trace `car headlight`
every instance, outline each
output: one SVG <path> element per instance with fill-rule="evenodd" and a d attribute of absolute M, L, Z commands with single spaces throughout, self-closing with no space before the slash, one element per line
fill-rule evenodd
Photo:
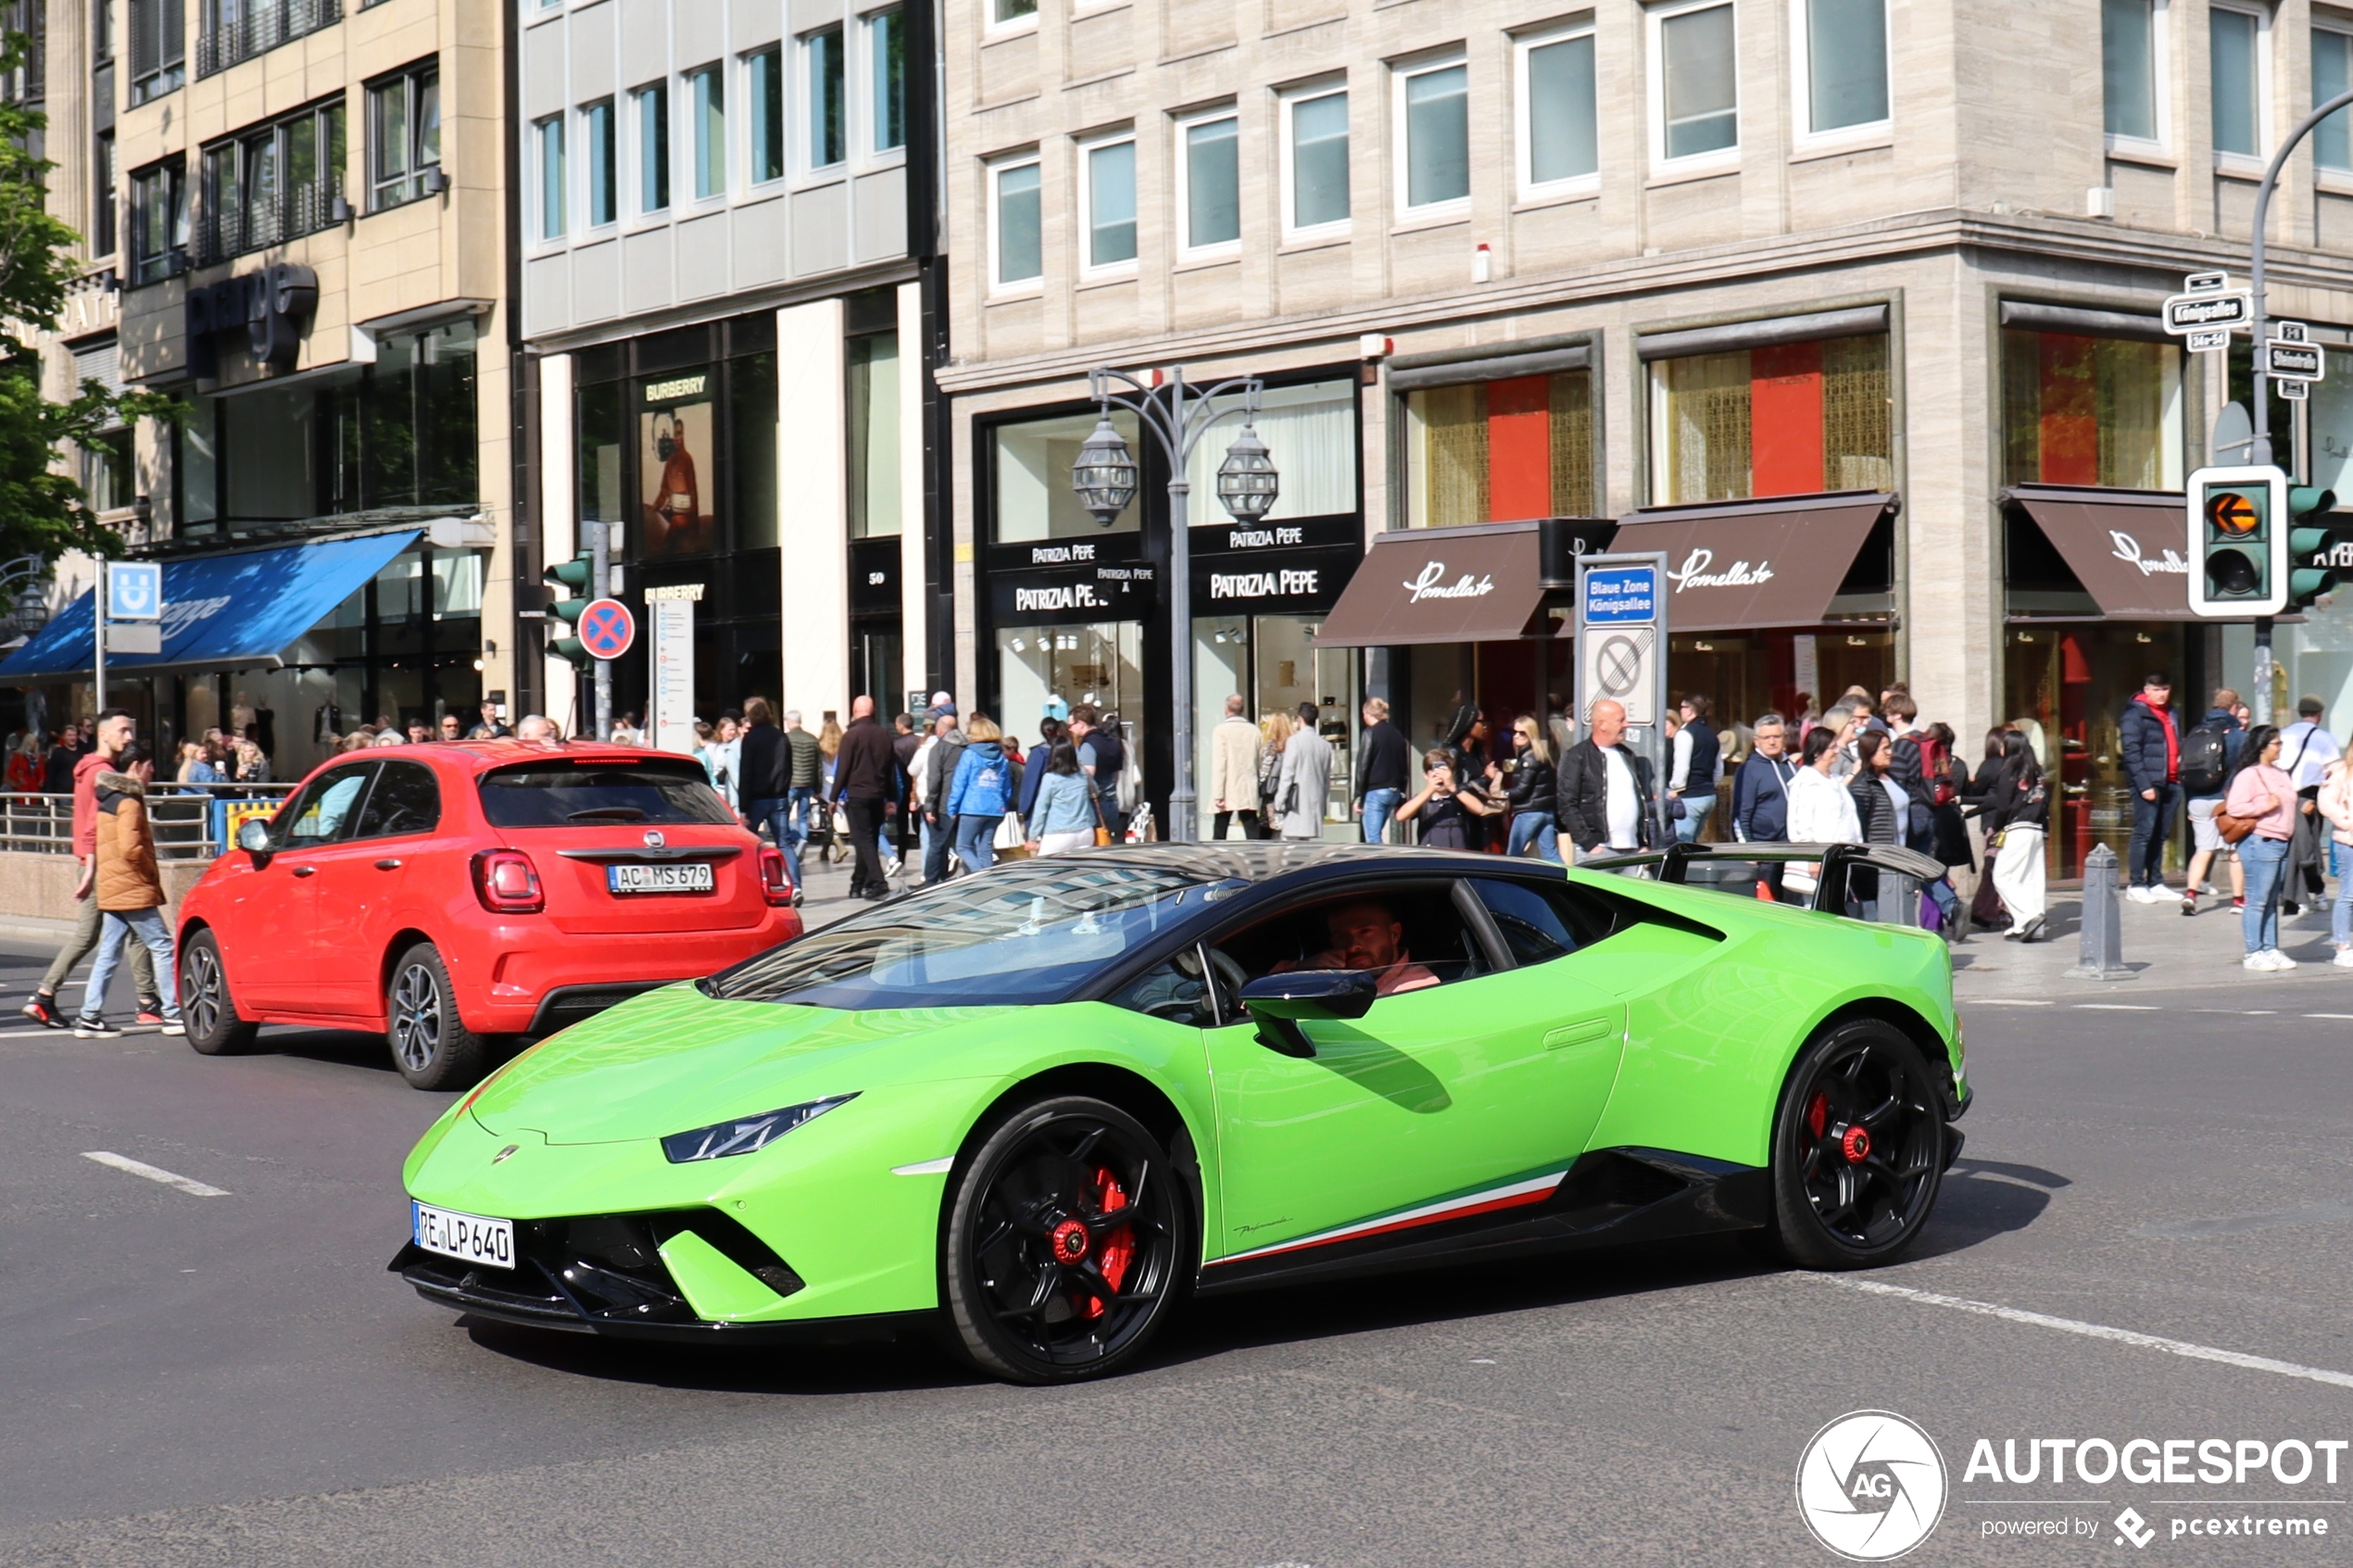
<path fill-rule="evenodd" d="M 753 1153 L 792 1130 L 858 1097 L 853 1093 L 803 1103 L 667 1136 L 661 1140 L 666 1158 L 674 1164 Z"/>

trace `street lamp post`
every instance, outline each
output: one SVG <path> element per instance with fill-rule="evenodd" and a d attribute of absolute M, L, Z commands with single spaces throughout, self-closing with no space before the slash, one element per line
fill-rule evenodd
<path fill-rule="evenodd" d="M 2268 375 L 2265 346 L 2266 309 L 2266 231 L 2269 207 L 2286 160 L 2308 135 L 2329 116 L 2353 105 L 2353 90 L 2347 90 L 2317 106 L 2281 144 L 2271 158 L 2259 190 L 2254 207 L 2250 276 L 2253 438 L 2248 459 L 2257 466 L 2273 463 L 2268 415 Z M 2258 617 L 2255 628 L 2256 654 L 2256 718 L 2259 723 L 2272 721 L 2272 618 Z"/>
<path fill-rule="evenodd" d="M 1127 410 L 1156 437 L 1169 462 L 1169 595 L 1173 648 L 1171 689 L 1173 782 L 1165 837 L 1189 843 L 1198 836 L 1198 804 L 1194 782 L 1189 558 L 1189 458 L 1208 428 L 1234 409 L 1216 408 L 1216 399 L 1239 394 L 1244 422 L 1217 473 L 1218 500 L 1238 522 L 1264 519 L 1278 496 L 1279 477 L 1267 448 L 1253 428 L 1263 387 L 1257 377 L 1232 378 L 1203 390 L 1191 389 L 1177 368 L 1156 388 L 1122 370 L 1100 367 L 1090 372 L 1090 392 L 1101 413 L 1098 425 L 1081 446 L 1072 470 L 1073 487 L 1081 505 L 1105 528 L 1131 503 L 1139 487 L 1139 464 L 1109 417 L 1114 406 Z"/>

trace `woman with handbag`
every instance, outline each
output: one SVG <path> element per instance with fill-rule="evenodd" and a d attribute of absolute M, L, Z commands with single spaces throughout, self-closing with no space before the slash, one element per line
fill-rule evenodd
<path fill-rule="evenodd" d="M 2044 775 L 2026 735 L 2010 730 L 2003 734 L 2003 761 L 1985 791 L 1982 819 L 1986 825 L 1988 851 L 1993 857 L 1992 881 L 2011 923 L 2006 938 L 2032 943 L 2044 935 L 2047 900 L 2044 848 L 2048 819 L 2048 798 Z"/>
<path fill-rule="evenodd" d="M 2282 736 L 2275 725 L 2256 725 L 2250 730 L 2214 822 L 2225 841 L 2235 845 L 2246 872 L 2246 899 L 2242 914 L 2244 969 L 2256 972 L 2284 972 L 2297 965 L 2278 948 L 2278 924 L 2284 881 L 2300 803 L 2292 777 L 2277 766 Z"/>
<path fill-rule="evenodd" d="M 1075 745 L 1065 736 L 1053 746 L 1029 814 L 1027 848 L 1032 856 L 1067 853 L 1109 841 L 1107 831 L 1099 840 L 1098 828 L 1100 821 L 1097 799 L 1079 766 Z"/>
<path fill-rule="evenodd" d="M 1296 726 L 1289 711 L 1277 709 L 1266 713 L 1260 721 L 1262 742 L 1256 759 L 1260 808 L 1258 815 L 1261 837 L 1269 839 L 1277 838 L 1277 798 L 1284 750 Z"/>

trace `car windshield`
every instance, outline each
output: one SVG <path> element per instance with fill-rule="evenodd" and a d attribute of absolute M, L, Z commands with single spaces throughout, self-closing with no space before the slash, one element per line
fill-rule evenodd
<path fill-rule="evenodd" d="M 785 1002 L 845 1010 L 1029 1004 L 1055 1001 L 1167 928 L 1249 884 L 1239 878 L 1204 877 L 1170 868 L 1089 864 L 1084 855 L 1013 862 L 856 916 L 738 964 L 701 983 L 706 993 L 719 998 Z"/>
<path fill-rule="evenodd" d="M 489 772 L 481 781 L 480 791 L 488 822 L 498 828 L 575 827 L 606 824 L 731 824 L 736 821 L 698 765 L 681 759 L 626 763 L 608 761 L 535 762 Z"/>

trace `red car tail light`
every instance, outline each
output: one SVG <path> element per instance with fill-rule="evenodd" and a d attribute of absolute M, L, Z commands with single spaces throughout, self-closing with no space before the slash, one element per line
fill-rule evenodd
<path fill-rule="evenodd" d="M 790 904 L 793 891 L 786 874 L 786 864 L 781 852 L 776 847 L 764 846 L 760 850 L 760 872 L 762 890 L 769 907 L 785 907 Z"/>
<path fill-rule="evenodd" d="M 472 880 L 478 899 L 485 909 L 499 913 L 539 913 L 545 907 L 545 896 L 531 859 L 522 850 L 500 848 L 479 851 L 472 860 Z"/>

